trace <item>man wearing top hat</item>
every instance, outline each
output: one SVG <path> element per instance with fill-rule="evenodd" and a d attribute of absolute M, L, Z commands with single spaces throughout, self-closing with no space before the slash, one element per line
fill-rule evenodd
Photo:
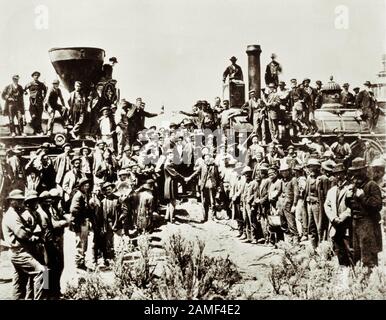
<path fill-rule="evenodd" d="M 59 80 L 56 79 L 52 81 L 52 86 L 49 90 L 46 96 L 44 103 L 45 110 L 48 114 L 48 121 L 46 131 L 46 135 L 51 135 L 53 129 L 55 116 L 55 112 L 58 111 L 60 115 L 64 122 L 64 125 L 67 125 L 68 118 L 67 109 L 62 94 L 61 90 L 59 87 Z M 59 101 L 61 103 L 58 103 L 58 99 Z"/>
<path fill-rule="evenodd" d="M 24 90 L 26 95 L 29 90 L 29 97 L 30 105 L 29 110 L 31 118 L 31 126 L 34 132 L 34 134 L 38 134 L 42 133 L 42 122 L 43 104 L 45 97 L 47 93 L 47 88 L 44 83 L 40 82 L 39 78 L 41 74 L 37 71 L 34 71 L 31 76 L 33 80 L 25 86 Z"/>
<path fill-rule="evenodd" d="M 380 212 L 382 208 L 382 195 L 381 190 L 375 181 L 371 180 L 368 176 L 367 166 L 363 158 L 356 158 L 352 161 L 352 165 L 349 169 L 352 176 L 352 182 L 347 193 L 347 204 L 350 209 L 353 220 L 352 228 L 353 236 L 354 263 L 360 262 L 366 267 L 373 267 L 378 265 L 378 253 L 382 251 L 382 236 L 380 220 L 381 220 Z"/>
<path fill-rule="evenodd" d="M 278 86 L 279 82 L 279 75 L 282 71 L 282 68 L 280 64 L 274 59 L 276 59 L 276 55 L 273 53 L 271 56 L 271 62 L 266 66 L 265 77 L 265 82 L 267 86 L 271 83 L 274 83 L 276 87 Z"/>
<path fill-rule="evenodd" d="M 243 74 L 242 70 L 240 66 L 236 64 L 237 58 L 234 56 L 230 57 L 231 65 L 226 68 L 223 74 L 223 82 L 225 83 L 226 80 L 229 75 L 229 82 L 238 81 L 243 81 Z"/>
<path fill-rule="evenodd" d="M 324 203 L 324 211 L 330 223 L 329 232 L 329 237 L 332 239 L 333 249 L 338 259 L 340 265 L 347 266 L 353 265 L 352 254 L 350 248 L 350 236 L 349 232 L 351 228 L 351 210 L 347 207 L 347 203 L 346 199 L 349 185 L 346 175 L 346 169 L 342 163 L 335 165 L 332 169 L 332 173 L 335 178 L 336 184 L 328 190 L 325 202 Z"/>
<path fill-rule="evenodd" d="M 378 110 L 377 102 L 373 92 L 371 89 L 371 84 L 369 80 L 364 83 L 364 90 L 360 91 L 356 99 L 355 103 L 357 108 L 362 110 L 362 119 L 366 121 L 370 133 L 374 133 L 374 129 L 376 125 L 376 122 Z"/>
<path fill-rule="evenodd" d="M 12 78 L 12 83 L 6 86 L 2 92 L 1 96 L 5 101 L 4 111 L 4 115 L 8 116 L 9 120 L 10 128 L 10 132 L 12 136 L 16 136 L 16 129 L 18 134 L 25 136 L 26 134 L 24 133 L 25 117 L 24 102 L 23 95 L 24 91 L 21 85 L 19 85 L 19 76 L 15 74 Z M 14 119 L 16 118 L 18 125 L 16 127 Z"/>
<path fill-rule="evenodd" d="M 353 94 L 349 91 L 349 83 L 345 83 L 342 85 L 343 89 L 341 93 L 341 101 L 340 101 L 343 106 L 343 108 L 351 108 L 353 107 L 355 103 L 355 99 Z"/>
<path fill-rule="evenodd" d="M 90 181 L 86 178 L 81 178 L 78 183 L 77 190 L 74 194 L 71 200 L 70 209 L 70 213 L 72 218 L 72 222 L 71 226 L 73 231 L 75 232 L 76 246 L 77 251 L 75 257 L 75 261 L 77 268 L 85 270 L 87 269 L 85 263 L 85 255 L 87 250 L 88 242 L 89 228 L 90 220 L 92 217 L 92 209 L 90 205 Z"/>

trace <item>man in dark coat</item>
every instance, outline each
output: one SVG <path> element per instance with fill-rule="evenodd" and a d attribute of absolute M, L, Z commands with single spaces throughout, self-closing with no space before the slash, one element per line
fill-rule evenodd
<path fill-rule="evenodd" d="M 214 215 L 214 202 L 216 194 L 217 187 L 220 180 L 218 169 L 214 162 L 214 160 L 209 153 L 204 155 L 204 160 L 201 164 L 190 177 L 185 179 L 185 182 L 188 182 L 196 176 L 200 175 L 199 184 L 201 193 L 201 197 L 204 208 L 204 222 L 208 221 L 209 213 Z M 214 216 L 209 217 L 213 218 Z"/>
<path fill-rule="evenodd" d="M 265 75 L 265 82 L 267 87 L 270 83 L 274 83 L 276 87 L 278 86 L 279 82 L 279 74 L 281 73 L 282 69 L 280 63 L 279 63 L 275 60 L 277 55 L 273 54 L 271 56 L 272 61 L 267 65 Z"/>
<path fill-rule="evenodd" d="M 239 81 L 243 81 L 243 74 L 242 70 L 240 66 L 236 64 L 237 58 L 233 56 L 230 58 L 231 64 L 231 65 L 226 68 L 223 74 L 223 82 L 225 83 L 227 77 L 229 76 L 229 82 L 231 82 L 234 80 Z"/>
<path fill-rule="evenodd" d="M 371 90 L 371 84 L 368 80 L 364 83 L 365 89 L 360 91 L 356 99 L 356 107 L 362 109 L 362 119 L 365 120 L 369 130 L 372 133 L 374 133 L 374 129 L 376 125 L 376 120 L 378 109 L 376 101 L 374 94 Z"/>
<path fill-rule="evenodd" d="M 349 91 L 349 84 L 347 83 L 345 83 L 342 85 L 343 89 L 341 93 L 341 103 L 343 106 L 343 108 L 351 108 L 353 107 L 355 103 L 355 99 L 353 94 Z"/>
<path fill-rule="evenodd" d="M 31 74 L 33 81 L 27 84 L 24 90 L 26 94 L 29 90 L 30 98 L 29 96 L 30 104 L 29 110 L 31 118 L 31 126 L 35 134 L 42 134 L 42 122 L 43 104 L 45 97 L 47 93 L 47 87 L 43 83 L 39 81 L 40 72 L 36 71 Z"/>
<path fill-rule="evenodd" d="M 5 102 L 4 114 L 9 117 L 10 128 L 10 132 L 12 136 L 16 135 L 14 118 L 16 118 L 18 123 L 17 127 L 18 131 L 18 134 L 25 136 L 25 134 L 23 130 L 25 122 L 24 113 L 25 115 L 23 95 L 24 90 L 18 83 L 19 79 L 19 75 L 14 75 L 12 78 L 13 83 L 5 87 L 1 95 Z"/>
<path fill-rule="evenodd" d="M 72 230 L 75 232 L 76 246 L 77 253 L 76 251 L 75 261 L 77 268 L 81 269 L 86 270 L 85 259 L 88 244 L 89 228 L 89 220 L 92 216 L 92 210 L 89 203 L 90 199 L 90 181 L 86 178 L 82 178 L 79 182 L 78 189 L 74 195 L 71 200 L 70 211 L 72 218 Z"/>
<path fill-rule="evenodd" d="M 353 176 L 353 183 L 349 188 L 347 195 L 348 207 L 351 209 L 353 221 L 353 237 L 354 263 L 360 262 L 366 267 L 373 267 L 378 265 L 378 253 L 382 251 L 382 236 L 380 220 L 381 220 L 380 212 L 382 208 L 382 196 L 380 187 L 374 181 L 369 179 L 367 172 L 367 166 L 363 158 L 355 158 L 352 162 L 352 167 L 349 168 Z"/>

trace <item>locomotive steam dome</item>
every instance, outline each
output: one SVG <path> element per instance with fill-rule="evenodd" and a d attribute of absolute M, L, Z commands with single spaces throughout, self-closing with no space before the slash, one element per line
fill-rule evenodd
<path fill-rule="evenodd" d="M 340 85 L 333 81 L 333 76 L 331 76 L 329 82 L 322 86 L 322 90 L 321 88 L 322 94 L 322 109 L 338 109 L 342 107 L 341 102 L 341 93 L 342 89 L 341 89 Z"/>
<path fill-rule="evenodd" d="M 330 79 L 330 81 L 322 86 L 321 90 L 324 91 L 336 91 L 341 92 L 342 89 L 341 88 L 338 83 L 334 82 L 333 80 L 333 76 L 331 76 Z"/>

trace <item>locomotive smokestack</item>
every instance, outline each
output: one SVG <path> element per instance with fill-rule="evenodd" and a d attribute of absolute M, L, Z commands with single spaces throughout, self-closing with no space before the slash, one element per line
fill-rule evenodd
<path fill-rule="evenodd" d="M 246 52 L 248 56 L 248 72 L 249 90 L 254 90 L 256 91 L 256 95 L 259 99 L 260 98 L 261 88 L 261 80 L 260 55 L 262 51 L 260 47 L 260 45 L 248 45 L 247 48 Z"/>

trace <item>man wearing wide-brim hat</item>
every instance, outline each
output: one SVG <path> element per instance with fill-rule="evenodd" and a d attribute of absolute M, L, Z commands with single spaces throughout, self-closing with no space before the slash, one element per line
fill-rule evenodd
<path fill-rule="evenodd" d="M 78 156 L 74 156 L 71 161 L 71 163 L 72 167 L 70 171 L 66 172 L 63 178 L 62 188 L 64 192 L 64 200 L 67 205 L 70 205 L 69 201 L 74 193 L 78 184 L 78 183 L 82 178 L 86 178 L 86 176 L 81 170 L 81 165 L 82 159 Z M 68 210 L 67 206 L 65 209 Z"/>
<path fill-rule="evenodd" d="M 254 203 L 255 193 L 258 187 L 258 182 L 252 179 L 252 174 L 253 170 L 249 166 L 245 166 L 242 171 L 242 174 L 245 178 L 243 190 L 241 194 L 241 199 L 243 214 L 243 226 L 242 231 L 243 235 L 239 238 L 242 240 L 246 240 L 244 242 L 256 244 L 257 242 L 257 222 L 254 212 L 253 207 Z"/>
<path fill-rule="evenodd" d="M 33 235 L 38 221 L 30 209 L 25 210 L 23 203 L 25 199 L 22 190 L 16 190 L 11 191 L 7 199 L 9 202 L 9 207 L 4 215 L 2 223 L 5 243 L 11 248 L 11 254 L 10 259 L 15 270 L 12 284 L 13 288 L 13 299 L 17 300 L 32 299 L 38 300 L 43 298 L 44 279 L 43 274 L 46 268 L 37 260 L 36 253 L 36 246 L 40 239 L 37 235 Z M 35 191 L 35 195 L 31 194 L 26 202 L 36 200 L 37 196 Z M 30 288 L 29 281 L 33 282 L 33 291 L 26 289 Z"/>
<path fill-rule="evenodd" d="M 368 177 L 367 166 L 364 158 L 355 158 L 352 162 L 352 166 L 348 169 L 353 177 L 348 193 L 348 206 L 351 210 L 353 221 L 353 231 L 354 264 L 360 261 L 365 267 L 373 267 L 378 265 L 378 253 L 382 251 L 382 237 L 380 221 L 381 219 L 380 212 L 382 208 L 382 197 L 381 190 L 377 183 Z"/>
<path fill-rule="evenodd" d="M 352 254 L 350 248 L 350 236 L 349 231 L 351 223 L 351 213 L 347 205 L 346 197 L 347 198 L 348 185 L 346 175 L 346 169 L 342 163 L 339 163 L 334 166 L 331 173 L 334 175 L 336 184 L 328 190 L 324 206 L 325 213 L 330 223 L 329 231 L 329 235 L 332 240 L 334 252 L 338 259 L 340 265 L 347 266 L 353 266 Z"/>
<path fill-rule="evenodd" d="M 24 91 L 29 91 L 29 99 L 30 103 L 29 110 L 31 118 L 31 125 L 34 134 L 42 134 L 42 123 L 43 103 L 47 93 L 47 88 L 45 84 L 39 81 L 40 72 L 36 71 L 30 76 L 34 79 L 26 85 Z"/>
<path fill-rule="evenodd" d="M 367 126 L 370 133 L 374 133 L 374 130 L 377 123 L 377 116 L 378 112 L 376 99 L 371 89 L 372 85 L 370 81 L 366 81 L 363 85 L 364 85 L 364 90 L 360 91 L 355 100 L 355 105 L 357 109 L 361 109 L 362 113 L 362 119 L 366 121 Z"/>
<path fill-rule="evenodd" d="M 120 201 L 118 196 L 114 194 L 115 184 L 110 182 L 105 182 L 102 186 L 102 190 L 104 197 L 101 202 L 101 206 L 103 214 L 103 218 L 104 234 L 99 245 L 104 246 L 99 248 L 102 251 L 105 265 L 109 265 L 109 260 L 114 259 L 114 233 L 121 232 L 123 228 L 127 223 L 127 212 L 123 210 L 123 207 Z M 94 250 L 94 262 L 97 263 L 98 252 Z M 101 221 L 99 224 L 103 223 Z"/>
<path fill-rule="evenodd" d="M 299 239 L 299 235 L 296 223 L 295 214 L 299 196 L 297 180 L 294 176 L 291 176 L 291 170 L 290 166 L 286 163 L 282 163 L 279 170 L 281 176 L 282 184 L 282 191 L 279 198 L 279 202 L 280 214 L 285 218 L 287 228 L 286 232 L 292 242 L 296 243 Z"/>
<path fill-rule="evenodd" d="M 77 183 L 77 190 L 73 196 L 71 200 L 70 207 L 69 211 L 72 217 L 72 221 L 71 228 L 75 233 L 76 243 L 76 251 L 75 261 L 77 268 L 81 269 L 86 270 L 85 259 L 85 254 L 87 250 L 88 243 L 89 227 L 90 219 L 92 216 L 93 211 L 91 207 L 89 202 L 90 198 L 90 180 L 86 178 L 81 178 Z"/>
<path fill-rule="evenodd" d="M 229 76 L 229 82 L 238 81 L 243 81 L 243 74 L 242 70 L 240 66 L 236 64 L 237 58 L 234 56 L 230 57 L 231 65 L 226 68 L 223 74 L 223 82 L 225 83 L 227 77 Z"/>
<path fill-rule="evenodd" d="M 310 158 L 306 164 L 309 174 L 307 178 L 304 197 L 305 197 L 307 209 L 308 217 L 307 215 L 309 226 L 309 236 L 312 244 L 315 249 L 321 241 L 325 238 L 326 234 L 325 224 L 325 220 L 322 215 L 321 207 L 323 204 L 320 195 L 322 192 L 322 186 L 320 176 L 320 172 L 321 164 L 319 160 L 314 158 Z"/>

